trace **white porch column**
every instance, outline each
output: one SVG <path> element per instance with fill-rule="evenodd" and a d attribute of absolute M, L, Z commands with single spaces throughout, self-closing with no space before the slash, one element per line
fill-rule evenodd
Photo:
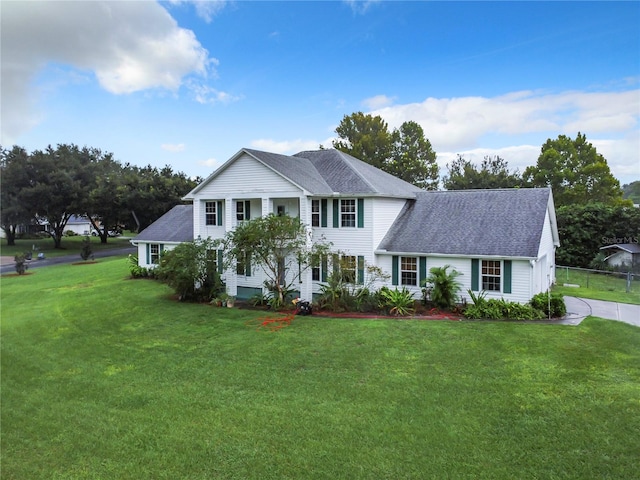
<path fill-rule="evenodd" d="M 237 273 L 235 268 L 232 266 L 225 270 L 224 273 L 227 293 L 233 296 L 237 296 Z M 233 198 L 225 198 L 225 216 L 224 220 L 225 232 L 232 231 L 235 225 L 233 214 L 235 213 L 233 209 Z"/>

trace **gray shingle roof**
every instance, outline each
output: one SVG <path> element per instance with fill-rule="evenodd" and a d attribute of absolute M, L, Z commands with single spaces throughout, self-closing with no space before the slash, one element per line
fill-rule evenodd
<path fill-rule="evenodd" d="M 613 249 L 617 248 L 624 251 L 629 253 L 636 254 L 640 253 L 640 245 L 636 243 L 622 243 L 620 244 L 613 244 L 601 247 L 600 246 L 600 250 Z"/>
<path fill-rule="evenodd" d="M 408 202 L 380 244 L 378 249 L 392 252 L 411 252 L 429 254 L 496 256 L 537 258 L 545 216 L 551 193 L 550 188 L 530 189 L 471 190 L 418 193 L 416 199 Z"/>
<path fill-rule="evenodd" d="M 193 228 L 193 205 L 178 205 L 174 207 L 145 229 L 137 236 L 132 240 L 135 242 L 141 241 L 148 242 L 183 242 L 192 241 L 194 233 Z"/>
<path fill-rule="evenodd" d="M 328 195 L 335 193 L 346 195 L 376 195 L 412 198 L 421 189 L 349 155 L 334 149 L 301 152 L 291 156 L 282 155 L 250 149 L 243 149 L 285 177 L 314 195 Z"/>

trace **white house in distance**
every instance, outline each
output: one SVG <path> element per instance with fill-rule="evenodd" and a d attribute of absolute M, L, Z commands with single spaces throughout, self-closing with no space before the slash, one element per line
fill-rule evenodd
<path fill-rule="evenodd" d="M 357 283 L 367 283 L 365 264 L 378 266 L 389 275 L 388 287 L 406 287 L 414 292 L 417 300 L 421 294 L 421 283 L 432 267 L 450 265 L 462 274 L 458 279 L 462 284 L 461 295 L 468 298 L 467 290 L 487 292 L 487 298 L 498 298 L 525 303 L 534 295 L 547 290 L 555 281 L 555 251 L 559 243 L 552 192 L 548 188 L 447 191 L 424 191 L 351 156 L 333 149 L 303 152 L 290 156 L 243 148 L 183 198 L 192 204 L 177 206 L 144 230 L 131 242 L 138 246 L 140 267 L 154 267 L 161 252 L 182 242 L 200 237 L 220 239 L 242 221 L 270 213 L 297 216 L 310 230 L 312 240 L 322 237 L 343 253 Z M 243 271 L 229 270 L 222 272 L 229 294 L 245 299 L 263 290 L 264 273 L 254 266 Z M 300 297 L 310 299 L 317 294 L 331 267 L 324 263 L 303 273 L 299 286 Z"/>

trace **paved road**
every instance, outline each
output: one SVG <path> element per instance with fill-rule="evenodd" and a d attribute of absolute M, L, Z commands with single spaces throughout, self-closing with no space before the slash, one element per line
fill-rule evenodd
<path fill-rule="evenodd" d="M 42 260 L 34 259 L 29 262 L 29 269 L 39 268 L 46 266 L 77 262 L 81 261 L 79 253 L 71 254 L 57 257 L 47 258 Z M 132 253 L 137 253 L 137 247 L 131 246 L 130 247 L 118 248 L 98 251 L 94 252 L 94 258 L 104 258 L 114 256 L 123 256 Z M 15 273 L 15 263 L 11 262 L 10 264 L 0 266 L 0 274 L 11 273 Z"/>
<path fill-rule="evenodd" d="M 621 321 L 636 326 L 640 327 L 640 305 L 635 305 L 604 301 L 565 296 L 564 298 L 567 309 L 567 315 L 560 323 L 573 325 L 577 325 L 586 317 L 590 315 L 612 320 Z"/>

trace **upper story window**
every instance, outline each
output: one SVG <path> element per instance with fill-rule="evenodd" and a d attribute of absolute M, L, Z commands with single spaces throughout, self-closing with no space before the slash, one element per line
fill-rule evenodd
<path fill-rule="evenodd" d="M 217 210 L 217 202 L 213 201 L 206 201 L 205 204 L 205 225 L 218 225 L 217 218 L 218 213 Z"/>
<path fill-rule="evenodd" d="M 320 227 L 320 200 L 312 200 L 312 227 Z"/>
<path fill-rule="evenodd" d="M 482 260 L 482 273 L 481 277 L 482 281 L 482 289 L 488 291 L 501 291 L 501 261 L 487 260 Z"/>
<path fill-rule="evenodd" d="M 412 286 L 417 286 L 418 282 L 417 283 L 418 272 L 417 257 L 400 257 L 400 274 L 401 285 Z"/>
<path fill-rule="evenodd" d="M 340 211 L 341 227 L 356 227 L 356 199 L 340 199 Z"/>

